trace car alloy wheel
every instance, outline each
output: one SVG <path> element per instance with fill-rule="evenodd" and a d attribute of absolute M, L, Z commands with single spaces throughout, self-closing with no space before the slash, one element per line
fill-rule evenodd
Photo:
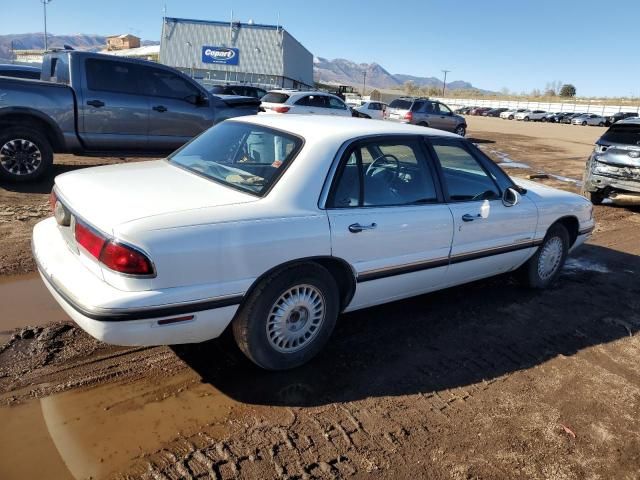
<path fill-rule="evenodd" d="M 320 290 L 308 283 L 290 288 L 280 295 L 272 307 L 266 323 L 267 337 L 273 349 L 282 353 L 293 353 L 303 348 L 317 335 L 324 320 L 326 311 L 325 300 Z"/>
<path fill-rule="evenodd" d="M 564 246 L 562 239 L 557 236 L 555 236 L 548 239 L 541 248 L 541 251 L 538 260 L 538 276 L 544 281 L 552 277 L 556 273 L 562 262 Z"/>
<path fill-rule="evenodd" d="M 454 133 L 456 134 L 464 137 L 466 132 L 466 130 L 464 126 L 463 125 L 459 125 L 458 128 L 457 126 Z"/>
<path fill-rule="evenodd" d="M 42 162 L 42 154 L 37 145 L 30 141 L 25 139 L 13 139 L 6 142 L 0 149 L 0 166 L 10 174 L 18 176 L 29 175 L 36 171 Z"/>

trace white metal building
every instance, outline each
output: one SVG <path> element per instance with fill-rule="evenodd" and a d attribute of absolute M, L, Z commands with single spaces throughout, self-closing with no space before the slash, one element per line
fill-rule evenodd
<path fill-rule="evenodd" d="M 297 88 L 313 86 L 313 55 L 281 26 L 250 23 L 195 20 L 164 17 L 159 62 L 179 69 L 197 78 L 216 83 L 227 82 L 237 82 L 257 84 L 272 87 Z"/>

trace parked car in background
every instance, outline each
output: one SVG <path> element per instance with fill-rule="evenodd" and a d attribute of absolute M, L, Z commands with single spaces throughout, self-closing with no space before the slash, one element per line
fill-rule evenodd
<path fill-rule="evenodd" d="M 464 137 L 467 128 L 466 121 L 463 117 L 452 112 L 450 108 L 441 102 L 431 100 L 424 98 L 400 98 L 392 101 L 389 105 L 386 111 L 385 119 L 398 122 L 406 123 L 453 132 Z"/>
<path fill-rule="evenodd" d="M 522 108 L 518 108 L 520 109 L 510 109 L 503 112 L 499 115 L 500 118 L 505 119 L 512 120 L 514 119 L 516 114 L 526 111 L 528 109 Z"/>
<path fill-rule="evenodd" d="M 638 115 L 638 112 L 617 112 L 617 113 L 605 117 L 606 119 L 606 125 L 608 126 L 626 118 L 630 118 L 634 117 Z"/>
<path fill-rule="evenodd" d="M 553 122 L 552 118 L 554 118 L 558 115 L 562 113 L 563 112 L 547 112 L 541 119 L 542 122 Z"/>
<path fill-rule="evenodd" d="M 532 121 L 539 121 L 545 116 L 547 112 L 543 110 L 524 110 L 526 111 L 519 112 L 515 114 L 515 120 Z"/>
<path fill-rule="evenodd" d="M 640 118 L 627 118 L 614 123 L 600 138 L 587 162 L 583 182 L 583 193 L 595 204 L 599 204 L 609 197 L 614 203 L 625 205 L 640 205 Z"/>
<path fill-rule="evenodd" d="M 209 91 L 213 94 L 243 96 L 256 98 L 261 99 L 268 91 L 262 88 L 249 85 L 237 84 L 238 85 L 228 84 L 226 85 L 217 85 L 209 88 Z"/>
<path fill-rule="evenodd" d="M 561 118 L 560 123 L 567 124 L 571 124 L 573 119 L 586 115 L 585 113 L 575 112 L 570 114 L 569 114 Z"/>
<path fill-rule="evenodd" d="M 10 64 L 0 64 L 0 76 L 19 78 L 26 79 L 41 79 L 41 69 L 37 67 L 24 65 Z"/>
<path fill-rule="evenodd" d="M 174 69 L 157 63 L 80 51 L 57 51 L 45 54 L 40 82 L 4 77 L 0 78 L 0 90 L 4 95 L 0 107 L 0 179 L 14 181 L 28 181 L 36 179 L 45 173 L 52 164 L 54 152 L 59 153 L 114 155 L 166 154 L 176 149 L 214 124 L 232 117 L 258 113 L 259 100 L 245 97 L 227 97 L 223 99 L 211 94 L 197 82 Z"/>
<path fill-rule="evenodd" d="M 561 112 L 559 113 L 554 113 L 544 117 L 544 121 L 551 123 L 560 123 L 564 118 L 574 114 L 567 112 Z"/>
<path fill-rule="evenodd" d="M 315 91 L 302 91 L 283 89 L 269 91 L 262 99 L 261 104 L 261 109 L 262 113 L 271 114 L 305 114 L 320 115 L 343 116 L 352 116 L 352 111 L 343 100 L 335 95 L 323 92 Z"/>
<path fill-rule="evenodd" d="M 490 108 L 492 107 L 476 107 L 469 112 L 469 114 L 476 116 L 482 116 L 483 114 L 484 113 L 492 109 Z"/>
<path fill-rule="evenodd" d="M 587 114 L 573 118 L 571 123 L 575 125 L 580 125 L 585 126 L 589 125 L 594 126 L 605 126 L 606 118 L 600 115 L 594 114 Z"/>
<path fill-rule="evenodd" d="M 491 117 L 499 117 L 501 113 L 502 113 L 508 110 L 507 108 L 493 108 L 481 114 L 484 116 Z"/>
<path fill-rule="evenodd" d="M 67 313 L 80 327 L 102 342 L 125 345 L 157 345 L 201 342 L 219 336 L 229 327 L 241 351 L 258 366 L 271 370 L 294 368 L 312 359 L 328 342 L 339 314 L 390 302 L 513 271 L 527 287 L 550 288 L 559 277 L 569 252 L 587 239 L 594 227 L 591 204 L 584 197 L 524 180 L 513 180 L 470 142 L 458 136 L 416 126 L 309 115 L 259 115 L 221 122 L 164 160 L 104 166 L 70 172 L 57 177 L 52 195 L 54 216 L 35 225 L 32 241 L 35 260 L 45 285 Z"/>
<path fill-rule="evenodd" d="M 376 101 L 366 101 L 360 106 L 353 109 L 361 114 L 360 116 L 364 118 L 377 119 L 384 119 L 384 114 L 387 108 L 387 104 L 382 102 Z"/>
<path fill-rule="evenodd" d="M 469 106 L 464 106 L 466 107 L 461 107 L 455 110 L 454 109 L 454 113 L 461 114 L 467 114 L 472 108 L 476 108 L 475 107 Z"/>

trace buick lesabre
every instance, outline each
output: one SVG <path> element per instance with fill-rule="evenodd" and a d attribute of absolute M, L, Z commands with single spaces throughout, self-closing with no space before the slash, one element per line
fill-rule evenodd
<path fill-rule="evenodd" d="M 121 345 L 151 345 L 199 342 L 218 337 L 229 326 L 241 350 L 260 367 L 276 370 L 296 367 L 316 355 L 328 341 L 339 314 L 405 298 L 507 272 L 514 272 L 526 285 L 542 289 L 555 283 L 568 253 L 587 239 L 594 226 L 591 203 L 583 197 L 523 180 L 513 180 L 475 146 L 460 136 L 428 128 L 363 119 L 282 115 L 245 117 L 221 122 L 163 160 L 90 168 L 57 176 L 51 198 L 54 216 L 35 225 L 32 248 L 43 280 L 53 296 L 76 323 L 98 340 Z"/>

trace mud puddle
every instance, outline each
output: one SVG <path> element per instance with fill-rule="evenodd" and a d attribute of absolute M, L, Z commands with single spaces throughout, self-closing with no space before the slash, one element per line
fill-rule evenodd
<path fill-rule="evenodd" d="M 69 318 L 56 302 L 48 291 L 37 273 L 12 276 L 0 276 L 0 305 L 2 305 L 2 313 L 0 317 L 0 343 L 5 342 L 11 335 L 13 329 L 30 326 L 41 326 L 53 322 L 69 321 Z"/>
<path fill-rule="evenodd" d="M 0 449 L 3 459 L 0 463 L 0 477 L 4 480 L 32 478 L 81 479 L 91 478 L 96 479 L 107 478 L 117 472 L 126 472 L 131 463 L 147 453 L 159 450 L 168 442 L 195 434 L 205 426 L 213 426 L 207 432 L 219 432 L 221 437 L 226 431 L 225 426 L 233 411 L 240 405 L 208 384 L 201 383 L 199 377 L 192 372 L 185 372 L 164 380 L 160 383 L 145 379 L 132 382 L 115 382 L 89 389 L 72 391 L 50 396 L 13 407 L 0 408 L 0 423 L 3 427 L 0 439 Z"/>

